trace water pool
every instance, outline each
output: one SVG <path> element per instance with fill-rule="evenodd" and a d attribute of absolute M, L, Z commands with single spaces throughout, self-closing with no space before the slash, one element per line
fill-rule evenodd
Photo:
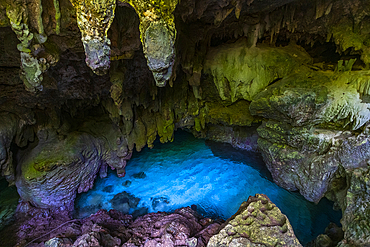
<path fill-rule="evenodd" d="M 93 189 L 86 193 L 82 193 L 77 197 L 75 205 L 76 217 L 85 217 L 101 208 L 108 210 L 114 208 L 136 214 L 150 212 L 165 211 L 170 212 L 181 207 L 193 205 L 197 206 L 198 211 L 209 217 L 227 219 L 237 211 L 242 202 L 247 200 L 249 196 L 258 193 L 266 194 L 281 210 L 289 219 L 298 238 L 303 245 L 325 231 L 327 225 L 331 222 L 338 224 L 341 217 L 341 212 L 332 210 L 333 204 L 327 200 L 323 200 L 317 205 L 306 200 L 301 195 L 287 191 L 279 187 L 271 181 L 271 176 L 265 166 L 260 155 L 245 151 L 237 150 L 228 145 L 194 138 L 191 134 L 184 132 L 176 132 L 174 143 L 161 144 L 157 143 L 153 149 L 145 149 L 139 153 L 134 153 L 126 168 L 126 177 L 118 178 L 114 172 L 109 172 L 108 178 L 97 179 Z M 127 202 L 126 208 L 122 208 L 122 203 Z M 127 197 L 132 197 L 129 204 Z"/>

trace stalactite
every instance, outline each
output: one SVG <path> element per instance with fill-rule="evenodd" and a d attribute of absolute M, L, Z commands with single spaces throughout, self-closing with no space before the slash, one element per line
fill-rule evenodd
<path fill-rule="evenodd" d="M 59 2 L 59 0 L 53 0 L 55 11 L 56 14 L 55 15 L 56 26 L 55 28 L 55 32 L 58 36 L 60 33 L 61 17 L 60 7 Z"/>
<path fill-rule="evenodd" d="M 77 22 L 82 35 L 82 41 L 84 46 L 86 57 L 86 63 L 93 71 L 95 73 L 99 75 L 105 75 L 110 67 L 110 41 L 107 35 L 107 33 L 114 18 L 116 5 L 116 0 L 82 0 L 84 1 L 71 0 L 72 3 L 76 10 L 77 16 Z"/>
<path fill-rule="evenodd" d="M 120 1 L 129 3 L 135 9 L 139 16 L 140 20 L 140 31 L 141 41 L 143 45 L 144 54 L 147 60 L 148 67 L 152 72 L 158 87 L 164 87 L 170 80 L 173 74 L 173 68 L 176 56 L 175 51 L 176 30 L 173 13 L 178 3 L 178 0 L 159 1 L 159 2 L 146 0 L 120 0 Z"/>
<path fill-rule="evenodd" d="M 43 69 L 40 61 L 35 57 L 31 53 L 30 45 L 35 35 L 30 31 L 28 24 L 28 11 L 22 1 L 15 1 L 7 6 L 6 11 L 7 16 L 10 21 L 12 29 L 16 34 L 18 39 L 21 43 L 16 46 L 21 53 L 21 62 L 22 75 L 21 77 L 28 91 L 34 92 L 38 90 L 42 91 L 43 89 L 42 83 L 43 77 L 42 72 L 46 69 Z M 40 28 L 40 32 L 44 30 Z"/>

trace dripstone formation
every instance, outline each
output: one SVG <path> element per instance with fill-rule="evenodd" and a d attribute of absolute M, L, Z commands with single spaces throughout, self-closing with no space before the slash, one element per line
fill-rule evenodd
<path fill-rule="evenodd" d="M 276 183 L 287 190 L 300 192 L 307 200 L 317 203 L 325 197 L 335 202 L 335 207 L 343 212 L 342 227 L 344 234 L 343 239 L 329 242 L 333 246 L 365 246 L 370 244 L 369 216 L 370 112 L 370 2 L 366 0 L 168 0 L 161 1 L 140 0 L 0 0 L 0 177 L 16 187 L 20 197 L 18 214 L 37 215 L 68 214 L 73 208 L 76 195 L 92 188 L 96 176 L 106 177 L 108 168 L 114 169 L 120 177 L 125 176 L 125 167 L 134 150 L 152 147 L 157 138 L 163 143 L 173 141 L 174 130 L 186 129 L 198 137 L 231 143 L 235 147 L 260 152 Z M 49 246 L 83 245 L 90 241 L 105 246 L 221 246 L 300 246 L 285 216 L 264 196 L 258 196 L 242 205 L 240 215 L 229 220 L 226 225 L 208 231 L 200 245 L 199 235 L 204 227 L 189 215 L 190 225 L 181 220 L 185 216 L 149 215 L 131 229 L 146 227 L 141 236 L 121 237 L 104 229 L 104 225 L 91 227 L 77 235 L 80 245 L 72 238 L 50 240 Z M 178 223 L 172 232 L 151 223 L 152 217 L 161 222 L 167 217 L 175 217 Z M 18 237 L 11 238 L 22 245 L 31 238 L 18 232 Z M 331 237 L 323 234 L 315 243 L 324 247 L 323 240 Z M 266 228 L 264 237 L 254 232 L 257 228 Z M 153 227 L 162 233 L 154 236 L 148 232 Z M 260 225 L 243 223 L 257 218 Z M 185 235 L 174 233 L 180 227 Z"/>

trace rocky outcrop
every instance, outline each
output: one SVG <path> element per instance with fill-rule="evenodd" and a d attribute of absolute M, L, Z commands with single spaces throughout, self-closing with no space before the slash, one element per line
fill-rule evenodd
<path fill-rule="evenodd" d="M 302 77 L 295 75 L 286 78 L 271 86 L 256 96 L 250 106 L 251 112 L 269 119 L 258 128 L 259 137 L 258 144 L 267 165 L 276 183 L 289 190 L 297 190 L 310 201 L 317 202 L 324 196 L 336 201 L 345 213 L 348 207 L 366 207 L 359 202 L 352 206 L 343 202 L 348 187 L 354 170 L 368 167 L 367 162 L 370 158 L 368 129 L 369 111 L 370 106 L 364 98 L 367 94 L 365 87 L 360 85 L 367 85 L 368 74 L 363 72 L 344 72 L 340 73 L 326 72 L 310 72 L 309 76 Z M 366 236 L 367 233 L 360 235 L 353 234 L 354 242 L 364 243 L 360 236 Z M 349 221 L 343 221 L 344 230 L 351 228 Z M 350 230 L 345 235 L 352 234 Z"/>
<path fill-rule="evenodd" d="M 219 93 L 220 98 L 224 101 L 229 101 L 233 103 L 238 100 L 242 99 L 250 101 L 254 98 L 256 94 L 260 92 L 264 89 L 271 83 L 279 78 L 283 78 L 292 73 L 296 70 L 300 70 L 300 66 L 311 62 L 311 58 L 304 50 L 297 46 L 291 45 L 279 48 L 272 48 L 266 45 L 259 45 L 255 47 L 250 47 L 247 39 L 243 38 L 234 43 L 211 49 L 207 54 L 204 66 L 204 72 L 212 74 L 213 81 Z"/>
<path fill-rule="evenodd" d="M 367 74 L 351 72 L 337 75 L 329 72 L 325 74 L 319 73 L 313 73 L 308 77 L 301 78 L 297 75 L 286 78 L 270 87 L 255 97 L 250 107 L 252 114 L 258 114 L 270 120 L 261 125 L 258 131 L 260 136 L 259 145 L 265 160 L 275 180 L 279 185 L 291 190 L 297 190 L 309 200 L 318 202 L 325 194 L 329 190 L 329 186 L 334 178 L 339 175 L 339 167 L 350 169 L 364 165 L 363 160 L 369 159 L 368 147 L 366 134 L 360 135 L 352 130 L 359 130 L 369 119 L 369 104 L 361 101 L 360 94 L 356 89 L 357 81 L 367 78 Z M 345 126 L 349 131 L 339 130 Z"/>
<path fill-rule="evenodd" d="M 231 246 L 301 246 L 298 240 L 295 236 L 292 228 L 286 216 L 271 202 L 267 196 L 260 194 L 253 196 L 255 197 L 250 196 L 247 202 L 243 202 L 237 213 L 232 216 L 222 227 L 219 233 L 213 236 L 206 247 Z"/>
<path fill-rule="evenodd" d="M 45 208 L 56 208 L 60 207 L 65 209 L 72 210 L 74 199 L 77 193 L 85 192 L 92 188 L 95 178 L 99 172 L 101 177 L 106 176 L 108 166 L 117 170 L 118 176 L 124 176 L 125 172 L 126 160 L 130 159 L 132 153 L 127 150 L 127 145 L 119 131 L 113 124 L 101 122 L 98 124 L 94 121 L 85 123 L 80 131 L 72 132 L 65 137 L 57 134 L 51 129 L 40 129 L 37 134 L 38 140 L 38 145 L 28 152 L 24 156 L 20 161 L 20 173 L 18 174 L 16 184 L 20 195 L 23 201 L 29 202 L 36 207 Z"/>
<path fill-rule="evenodd" d="M 341 221 L 343 225 L 344 235 L 344 240 L 339 243 L 338 246 L 365 246 L 370 244 L 370 231 L 368 223 L 369 221 L 369 206 L 370 202 L 369 193 L 369 170 L 366 166 L 366 168 L 359 168 L 354 170 L 349 177 L 349 188 L 344 198 L 344 207 L 343 217 Z"/>
<path fill-rule="evenodd" d="M 67 218 L 63 212 L 53 212 L 42 210 L 29 209 L 27 214 L 18 215 L 25 218 L 19 220 L 22 222 L 17 230 L 17 243 L 22 244 L 28 243 L 31 246 L 40 246 L 41 241 L 45 241 L 45 246 L 109 246 L 157 246 L 159 243 L 167 246 L 205 246 L 211 236 L 215 234 L 221 223 L 202 217 L 189 207 L 179 209 L 172 213 L 153 213 L 137 218 L 134 222 L 131 215 L 125 215 L 118 211 L 114 210 L 107 211 L 101 210 L 95 214 L 81 220 L 71 220 Z M 53 221 L 51 217 L 55 218 Z"/>

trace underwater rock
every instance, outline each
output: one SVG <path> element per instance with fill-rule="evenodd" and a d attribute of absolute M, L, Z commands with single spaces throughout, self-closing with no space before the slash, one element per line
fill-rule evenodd
<path fill-rule="evenodd" d="M 152 206 L 153 210 L 158 211 L 164 211 L 163 209 L 165 206 L 165 204 L 169 204 L 169 199 L 165 197 L 156 197 L 158 198 L 153 198 L 152 201 Z M 193 207 L 192 209 L 194 210 Z"/>
<path fill-rule="evenodd" d="M 334 223 L 330 223 L 328 227 L 325 230 L 325 234 L 321 234 L 313 241 L 307 244 L 306 247 L 323 247 L 327 246 L 328 247 L 333 246 L 337 246 L 338 243 L 342 240 L 343 240 L 344 234 L 343 230 Z"/>
<path fill-rule="evenodd" d="M 125 187 L 129 187 L 130 186 L 132 182 L 129 180 L 127 180 L 123 183 L 121 184 Z"/>
<path fill-rule="evenodd" d="M 223 224 L 220 232 L 209 240 L 207 247 L 226 246 L 290 246 L 302 246 L 299 242 L 295 235 L 287 217 L 271 202 L 267 196 L 260 194 L 256 194 L 254 197 L 250 196 L 247 202 L 243 203 L 236 214 L 235 214 Z"/>
<path fill-rule="evenodd" d="M 124 213 L 124 214 L 128 214 L 130 210 L 131 209 L 135 209 L 139 203 L 140 202 L 140 198 L 137 198 L 131 194 L 125 191 L 115 195 L 110 201 L 110 204 L 111 202 L 113 208 Z"/>
<path fill-rule="evenodd" d="M 111 185 L 104 187 L 102 191 L 104 192 L 111 193 L 114 189 L 115 188 Z"/>
<path fill-rule="evenodd" d="M 133 174 L 133 177 L 139 179 L 143 179 L 147 176 L 146 175 L 144 172 L 141 172 Z"/>
<path fill-rule="evenodd" d="M 135 219 L 148 213 L 148 208 L 144 207 L 141 207 L 137 209 L 132 213 L 133 219 Z"/>

